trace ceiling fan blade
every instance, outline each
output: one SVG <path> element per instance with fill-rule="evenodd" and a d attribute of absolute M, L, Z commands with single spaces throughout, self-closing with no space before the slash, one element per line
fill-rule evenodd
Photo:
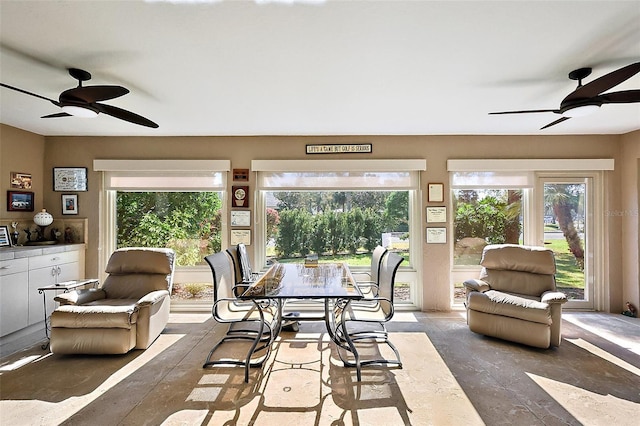
<path fill-rule="evenodd" d="M 136 124 L 148 127 L 155 128 L 159 128 L 158 124 L 157 124 L 146 118 L 134 113 L 111 105 L 95 103 L 91 105 L 96 108 L 100 112 L 110 115 L 116 118 Z"/>
<path fill-rule="evenodd" d="M 571 118 L 572 117 L 566 117 L 564 116 L 544 126 L 539 130 L 541 130 L 545 129 L 560 123 L 567 120 Z"/>
<path fill-rule="evenodd" d="M 640 62 L 636 62 L 598 78 L 578 88 L 566 97 L 561 104 L 578 99 L 582 99 L 594 97 L 611 88 L 625 81 L 640 72 Z"/>
<path fill-rule="evenodd" d="M 59 113 L 50 114 L 48 115 L 40 117 L 43 118 L 51 118 L 68 117 L 72 115 L 65 112 L 61 112 Z"/>
<path fill-rule="evenodd" d="M 105 85 L 98 85 L 94 86 L 86 86 L 69 89 L 61 93 L 60 98 L 60 102 L 71 101 L 80 101 L 88 103 L 113 99 L 129 93 L 129 90 L 121 86 Z"/>
<path fill-rule="evenodd" d="M 640 102 L 640 90 L 630 90 L 626 91 L 622 91 L 602 94 L 596 98 L 604 104 L 609 103 L 635 103 Z"/>
<path fill-rule="evenodd" d="M 551 109 L 543 109 L 541 110 L 530 110 L 512 111 L 492 112 L 488 113 L 491 115 L 508 114 L 514 114 L 533 113 L 546 113 L 544 112 L 560 113 L 560 111 L 559 110 Z"/>
<path fill-rule="evenodd" d="M 19 92 L 25 94 L 45 100 L 50 102 L 57 106 L 61 106 L 59 102 L 49 98 L 30 92 L 19 88 L 2 83 L 0 83 L 0 86 Z"/>

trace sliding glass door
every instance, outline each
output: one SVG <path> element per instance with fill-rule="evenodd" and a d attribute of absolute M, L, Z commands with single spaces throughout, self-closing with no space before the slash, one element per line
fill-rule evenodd
<path fill-rule="evenodd" d="M 564 307 L 569 308 L 594 309 L 593 238 L 593 208 L 592 179 L 583 177 L 579 178 L 557 177 L 540 177 L 538 183 L 539 193 L 541 197 L 538 201 L 538 235 L 541 245 L 552 249 L 555 254 L 557 271 L 556 278 L 558 290 L 567 294 L 569 301 Z"/>

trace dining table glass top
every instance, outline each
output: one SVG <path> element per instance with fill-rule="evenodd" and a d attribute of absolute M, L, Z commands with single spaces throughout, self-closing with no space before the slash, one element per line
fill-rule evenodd
<path fill-rule="evenodd" d="M 332 298 L 351 299 L 362 299 L 362 294 L 355 281 L 347 264 L 343 263 L 322 263 L 312 266 L 301 264 L 290 264 L 276 263 L 248 289 L 243 293 L 242 298 L 293 298 L 316 299 Z"/>

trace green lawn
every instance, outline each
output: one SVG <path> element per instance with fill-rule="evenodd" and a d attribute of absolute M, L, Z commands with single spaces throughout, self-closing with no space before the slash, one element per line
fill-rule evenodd
<path fill-rule="evenodd" d="M 545 247 L 552 249 L 555 254 L 557 271 L 556 276 L 557 286 L 584 289 L 584 272 L 580 269 L 575 260 L 575 257 L 569 252 L 567 240 L 563 238 L 561 239 L 551 239 L 546 242 Z"/>

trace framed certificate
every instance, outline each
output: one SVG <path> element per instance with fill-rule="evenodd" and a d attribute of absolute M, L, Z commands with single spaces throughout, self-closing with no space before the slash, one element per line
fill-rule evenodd
<path fill-rule="evenodd" d="M 88 191 L 87 178 L 87 167 L 55 167 L 53 170 L 53 191 Z"/>
<path fill-rule="evenodd" d="M 235 246 L 239 244 L 250 245 L 251 243 L 251 230 L 231 230 L 230 241 L 230 246 Z"/>
<path fill-rule="evenodd" d="M 446 207 L 426 207 L 426 223 L 442 223 L 447 221 L 446 212 Z"/>
<path fill-rule="evenodd" d="M 251 212 L 248 210 L 231 210 L 231 226 L 233 227 L 237 226 L 238 227 L 249 227 L 251 224 Z"/>
<path fill-rule="evenodd" d="M 440 183 L 428 183 L 428 202 L 444 202 L 444 184 Z"/>
<path fill-rule="evenodd" d="M 446 228 L 426 228 L 426 244 L 446 244 L 447 237 L 446 236 Z"/>

